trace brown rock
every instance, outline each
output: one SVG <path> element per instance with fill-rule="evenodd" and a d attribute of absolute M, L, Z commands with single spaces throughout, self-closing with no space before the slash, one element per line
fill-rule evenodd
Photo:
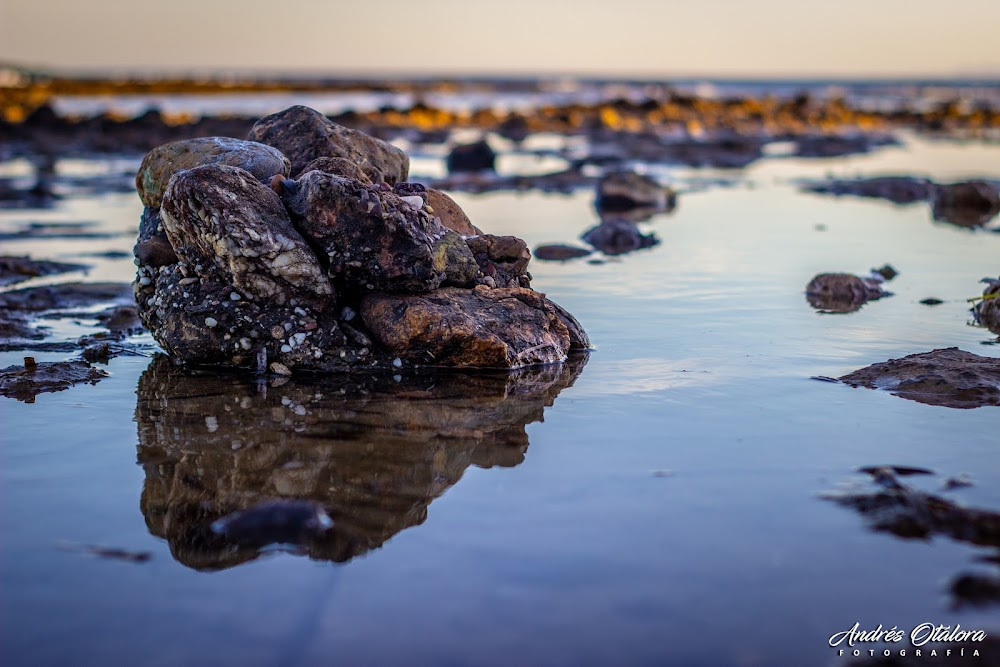
<path fill-rule="evenodd" d="M 933 188 L 931 202 L 934 219 L 965 227 L 978 227 L 986 224 L 1000 213 L 1000 195 L 996 186 L 984 181 L 971 181 L 949 184 L 937 185 Z"/>
<path fill-rule="evenodd" d="M 533 254 L 536 259 L 547 261 L 566 261 L 583 257 L 592 254 L 592 251 L 587 249 L 573 246 L 558 244 L 550 244 L 540 246 L 535 249 Z"/>
<path fill-rule="evenodd" d="M 472 236 L 482 234 L 482 231 L 472 224 L 469 218 L 454 200 L 442 191 L 434 189 L 426 189 L 426 204 L 432 208 L 432 214 L 439 218 L 442 225 L 464 236 Z"/>
<path fill-rule="evenodd" d="M 480 286 L 472 290 L 445 288 L 423 295 L 393 295 L 378 293 L 366 295 L 361 306 L 361 315 L 366 325 L 384 346 L 401 358 L 420 365 L 495 368 L 516 368 L 533 364 L 543 364 L 563 360 L 570 348 L 570 333 L 554 308 L 539 294 L 527 289 L 491 289 Z"/>
<path fill-rule="evenodd" d="M 209 164 L 226 165 L 243 168 L 259 181 L 268 182 L 274 174 L 289 175 L 289 161 L 275 148 L 259 143 L 226 137 L 204 137 L 165 144 L 151 150 L 144 157 L 136 178 L 136 188 L 145 206 L 154 209 L 159 207 L 171 176 L 179 171 Z"/>
<path fill-rule="evenodd" d="M 824 312 L 833 313 L 850 313 L 858 310 L 868 301 L 890 296 L 891 293 L 884 291 L 877 280 L 870 278 L 861 278 L 852 274 L 839 273 L 816 275 L 806 287 L 806 297 L 811 306 Z"/>
<path fill-rule="evenodd" d="M 529 287 L 531 277 L 527 270 L 531 255 L 524 241 L 515 236 L 498 236 L 490 234 L 484 234 L 467 238 L 466 242 L 473 254 L 482 274 L 492 280 L 494 287 Z"/>
<path fill-rule="evenodd" d="M 927 404 L 958 408 L 973 408 L 983 406 L 1000 406 L 1000 359 L 980 356 L 954 348 L 946 348 L 913 355 L 872 365 L 839 378 L 850 386 L 885 389 L 900 397 Z"/>
<path fill-rule="evenodd" d="M 294 106 L 280 112 L 262 118 L 255 123 L 248 135 L 248 139 L 272 146 L 281 151 L 291 161 L 291 173 L 300 174 L 312 160 L 322 157 L 335 157 L 344 158 L 358 166 L 374 182 L 386 182 L 391 184 L 408 180 L 409 159 L 403 151 L 385 142 L 358 131 L 335 124 L 319 112 L 304 106 Z"/>
<path fill-rule="evenodd" d="M 605 254 L 611 256 L 620 255 L 657 245 L 659 241 L 655 234 L 643 234 L 635 222 L 621 217 L 606 218 L 598 225 L 586 231 L 580 238 Z"/>

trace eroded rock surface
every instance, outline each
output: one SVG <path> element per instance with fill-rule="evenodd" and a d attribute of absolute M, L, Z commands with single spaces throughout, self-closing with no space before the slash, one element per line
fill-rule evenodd
<path fill-rule="evenodd" d="M 247 171 L 260 181 L 268 182 L 274 174 L 288 175 L 290 167 L 288 159 L 273 147 L 260 143 L 225 137 L 206 137 L 165 144 L 153 149 L 144 157 L 136 179 L 136 187 L 144 205 L 153 209 L 159 208 L 171 176 L 178 171 L 211 164 L 239 167 Z"/>
<path fill-rule="evenodd" d="M 811 306 L 824 312 L 833 313 L 849 313 L 859 310 L 866 302 L 892 295 L 883 289 L 880 281 L 870 277 L 863 278 L 852 274 L 840 273 L 827 273 L 815 276 L 806 287 L 806 297 Z"/>
<path fill-rule="evenodd" d="M 290 160 L 292 174 L 300 174 L 310 162 L 321 157 L 344 158 L 358 166 L 372 182 L 386 182 L 391 184 L 406 181 L 409 171 L 409 158 L 403 151 L 379 139 L 334 123 L 321 113 L 304 106 L 294 106 L 282 111 L 262 118 L 255 123 L 248 135 L 249 140 L 263 143 L 276 148 Z"/>
<path fill-rule="evenodd" d="M 362 304 L 361 314 L 366 325 L 385 346 L 395 354 L 416 364 L 467 367 L 511 368 L 562 361 L 570 348 L 570 332 L 552 306 L 537 292 L 523 288 L 495 289 L 478 286 L 472 290 L 446 288 L 424 295 L 396 295 L 376 293 L 366 296 Z"/>
<path fill-rule="evenodd" d="M 1000 406 L 1000 359 L 981 356 L 954 348 L 945 348 L 874 364 L 838 378 L 843 382 L 852 386 L 887 390 L 900 397 L 931 405 L 959 408 L 974 408 L 982 406 Z"/>

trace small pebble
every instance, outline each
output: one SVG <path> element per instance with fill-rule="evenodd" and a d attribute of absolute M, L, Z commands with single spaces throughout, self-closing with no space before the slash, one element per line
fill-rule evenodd
<path fill-rule="evenodd" d="M 237 292 L 232 292 L 230 295 L 230 299 L 233 301 L 238 301 L 242 298 L 241 297 Z"/>
<path fill-rule="evenodd" d="M 272 362 L 269 367 L 272 372 L 279 375 L 285 376 L 289 376 L 292 374 L 290 369 L 285 365 L 279 362 Z"/>
<path fill-rule="evenodd" d="M 285 334 L 284 328 L 279 325 L 275 325 L 271 330 L 271 335 L 273 339 L 279 340 L 283 338 Z"/>
<path fill-rule="evenodd" d="M 397 357 L 392 361 L 392 365 L 397 368 L 401 367 L 402 363 L 401 359 Z"/>
<path fill-rule="evenodd" d="M 280 347 L 280 351 L 283 353 L 287 353 L 291 352 L 292 348 L 289 344 L 284 344 Z"/>
<path fill-rule="evenodd" d="M 210 328 L 217 326 L 218 322 L 215 318 L 210 317 L 206 317 L 205 320 L 205 325 Z"/>

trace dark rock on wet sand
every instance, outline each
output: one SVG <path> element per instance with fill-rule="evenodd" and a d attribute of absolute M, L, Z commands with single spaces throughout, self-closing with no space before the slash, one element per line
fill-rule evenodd
<path fill-rule="evenodd" d="M 872 274 L 876 274 L 882 277 L 885 281 L 890 281 L 899 275 L 897 270 L 889 264 L 886 264 L 879 268 L 870 270 Z"/>
<path fill-rule="evenodd" d="M 654 234 L 643 234 L 635 222 L 622 218 L 615 217 L 605 219 L 598 225 L 585 232 L 580 238 L 606 255 L 620 255 L 656 245 L 660 242 Z"/>
<path fill-rule="evenodd" d="M 574 246 L 559 244 L 549 244 L 536 247 L 532 255 L 537 259 L 547 261 L 565 261 L 580 258 L 592 254 L 591 250 Z"/>
<path fill-rule="evenodd" d="M 42 362 L 37 364 L 27 357 L 25 366 L 10 366 L 0 371 L 0 395 L 26 402 L 34 402 L 36 396 L 41 393 L 62 391 L 78 383 L 87 383 L 94 384 L 109 374 L 92 367 L 84 361 Z"/>
<path fill-rule="evenodd" d="M 811 306 L 825 313 L 850 313 L 858 310 L 868 301 L 875 300 L 892 295 L 882 288 L 880 282 L 873 278 L 862 278 L 852 274 L 840 273 L 830 273 L 816 275 L 806 287 L 806 297 Z"/>
<path fill-rule="evenodd" d="M 923 305 L 931 306 L 935 306 L 940 305 L 944 303 L 944 301 L 940 299 L 932 297 L 928 297 L 918 302 Z"/>
<path fill-rule="evenodd" d="M 34 260 L 26 256 L 1 256 L 0 261 L 0 285 L 9 285 L 24 281 L 31 278 L 85 269 L 84 265 L 57 262 L 42 260 Z"/>
<path fill-rule="evenodd" d="M 379 139 L 334 123 L 315 110 L 302 106 L 294 106 L 282 111 L 262 118 L 254 124 L 248 135 L 249 140 L 275 147 L 291 161 L 291 174 L 301 174 L 304 168 L 315 159 L 323 157 L 344 158 L 357 165 L 373 183 L 386 182 L 390 184 L 406 181 L 409 171 L 409 158 L 403 151 Z"/>
<path fill-rule="evenodd" d="M 484 139 L 473 143 L 454 146 L 447 158 L 447 166 L 449 173 L 495 171 L 496 154 L 490 145 Z"/>
<path fill-rule="evenodd" d="M 966 409 L 984 406 L 1000 406 L 1000 359 L 980 356 L 954 348 L 947 348 L 907 356 L 902 358 L 874 364 L 838 378 L 843 382 L 854 387 L 862 387 L 887 390 L 900 397 L 931 405 Z"/>

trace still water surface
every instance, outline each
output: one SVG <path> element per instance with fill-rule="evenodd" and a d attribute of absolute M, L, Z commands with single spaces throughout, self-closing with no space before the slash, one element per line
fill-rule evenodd
<path fill-rule="evenodd" d="M 858 466 L 889 464 L 927 467 L 939 474 L 919 484 L 937 492 L 945 477 L 968 472 L 976 484 L 946 495 L 971 507 L 1000 510 L 1000 410 L 931 407 L 883 393 L 809 380 L 811 375 L 837 376 L 877 361 L 948 346 L 1000 357 L 996 335 L 971 325 L 965 299 L 980 294 L 979 278 L 1000 273 L 1000 234 L 932 221 L 927 206 L 802 194 L 796 178 L 911 173 L 942 179 L 1000 176 L 1000 147 L 935 144 L 914 139 L 869 156 L 817 161 L 773 158 L 742 172 L 659 171 L 682 191 L 678 210 L 642 225 L 661 240 L 655 247 L 602 262 L 533 263 L 534 286 L 576 314 L 597 346 L 587 359 L 514 376 L 436 375 L 299 381 L 262 390 L 244 377 L 184 374 L 161 360 L 126 355 L 110 361 L 111 379 L 39 397 L 34 405 L 2 400 L 0 547 L 3 664 L 8 665 L 682 665 L 834 664 L 827 638 L 860 622 L 863 627 L 943 623 L 1000 632 L 997 607 L 953 609 L 947 585 L 959 573 L 992 571 L 974 560 L 988 551 L 944 538 L 906 541 L 867 529 L 861 516 L 820 497 L 846 482 L 865 483 Z M 308 497 L 329 506 L 336 530 L 303 553 L 243 551 L 207 541 L 199 527 L 227 509 L 275 496 Z M 475 224 L 490 232 L 517 234 L 530 243 L 573 242 L 597 220 L 588 191 L 570 195 L 520 194 L 455 195 Z M 90 220 L 110 238 L 75 241 L 10 241 L 4 252 L 65 260 L 97 251 L 130 250 L 141 207 L 134 194 L 70 197 L 54 211 L 0 213 L 3 231 L 34 221 Z M 901 273 L 888 287 L 896 294 L 848 315 L 820 315 L 805 302 L 803 287 L 816 272 L 863 272 L 888 262 Z M 88 280 L 131 280 L 131 260 L 85 258 Z M 144 564 L 97 558 L 64 547 L 68 542 L 151 552 Z M 67 338 L 89 323 L 58 323 Z M 20 362 L 20 353 L 2 353 L 3 366 Z M 929 296 L 946 301 L 933 309 L 918 303 Z"/>

